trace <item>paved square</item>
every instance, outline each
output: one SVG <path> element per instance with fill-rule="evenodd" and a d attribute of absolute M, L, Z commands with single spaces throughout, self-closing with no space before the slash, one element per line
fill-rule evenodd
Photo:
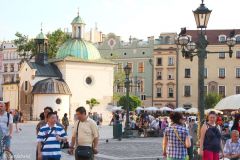
<path fill-rule="evenodd" d="M 122 141 L 114 140 L 112 138 L 112 126 L 103 126 L 100 130 L 100 134 L 99 153 L 96 157 L 96 160 L 156 160 L 161 157 L 162 147 L 161 148 L 162 138 L 141 138 L 123 139 Z M 35 130 L 36 122 L 27 122 L 29 123 L 20 124 L 21 129 L 22 127 L 22 132 L 18 133 L 14 133 L 12 144 L 12 150 L 15 155 L 16 160 L 35 160 L 36 140 L 36 135 Z M 74 157 L 64 153 L 62 155 L 62 160 L 74 160 Z M 71 127 L 68 134 L 71 135 L 71 129 Z M 106 143 L 106 139 L 110 140 Z"/>

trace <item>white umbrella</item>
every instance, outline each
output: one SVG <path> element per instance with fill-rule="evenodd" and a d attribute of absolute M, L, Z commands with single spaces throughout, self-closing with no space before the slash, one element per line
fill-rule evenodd
<path fill-rule="evenodd" d="M 188 113 L 198 114 L 196 113 L 198 113 L 198 109 L 196 108 L 191 108 L 185 111 Z"/>
<path fill-rule="evenodd" d="M 123 111 L 122 106 L 114 106 L 110 109 L 115 112 L 118 111 L 122 111 L 122 109 Z"/>
<path fill-rule="evenodd" d="M 137 107 L 136 110 L 139 111 L 144 110 L 144 108 L 142 107 Z"/>
<path fill-rule="evenodd" d="M 233 95 L 225 98 L 220 101 L 215 107 L 215 109 L 220 110 L 238 110 L 240 107 L 240 94 L 235 94 L 237 95 Z"/>
<path fill-rule="evenodd" d="M 218 113 L 223 114 L 223 112 L 215 109 L 207 109 L 206 111 L 205 109 L 205 114 L 209 114 L 209 112 L 213 111 L 218 114 Z"/>
<path fill-rule="evenodd" d="M 144 109 L 147 111 L 150 111 L 155 112 L 159 110 L 157 107 L 149 107 Z"/>
<path fill-rule="evenodd" d="M 174 110 L 168 107 L 163 107 L 158 110 L 163 111 L 172 111 Z"/>
<path fill-rule="evenodd" d="M 179 107 L 173 110 L 176 112 L 186 112 L 186 108 L 185 110 L 183 107 Z"/>

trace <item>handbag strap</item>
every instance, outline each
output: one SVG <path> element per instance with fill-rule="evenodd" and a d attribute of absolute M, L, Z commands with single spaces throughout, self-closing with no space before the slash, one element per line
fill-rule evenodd
<path fill-rule="evenodd" d="M 78 146 L 78 128 L 79 130 L 80 119 L 77 126 L 76 139 L 76 146 Z"/>
<path fill-rule="evenodd" d="M 176 136 L 179 140 L 184 146 L 186 148 L 187 148 L 185 144 L 180 137 L 178 133 L 178 132 L 175 127 L 172 127 Z"/>
<path fill-rule="evenodd" d="M 43 149 L 46 142 L 50 135 L 51 133 L 52 135 L 53 130 L 54 132 L 55 127 L 52 127 L 51 131 L 47 134 L 42 144 L 41 150 L 42 149 Z"/>

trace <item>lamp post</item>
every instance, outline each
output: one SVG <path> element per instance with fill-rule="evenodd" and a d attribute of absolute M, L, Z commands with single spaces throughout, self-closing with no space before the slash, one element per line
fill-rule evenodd
<path fill-rule="evenodd" d="M 208 53 L 219 53 L 217 52 L 213 52 L 207 51 L 208 42 L 205 37 L 207 25 L 212 11 L 207 8 L 204 3 L 204 0 L 202 0 L 202 2 L 198 8 L 194 11 L 193 12 L 195 19 L 198 30 L 199 28 L 198 35 L 198 40 L 195 42 L 189 40 L 191 39 L 187 36 L 186 32 L 187 34 L 186 28 L 182 28 L 180 33 L 176 40 L 177 45 L 180 46 L 181 52 L 182 52 L 182 56 L 192 61 L 194 56 L 198 56 L 198 114 L 199 118 L 198 131 L 198 136 L 199 138 L 200 129 L 203 122 L 204 116 L 205 99 L 204 96 L 204 77 L 205 61 L 205 57 L 206 57 Z M 227 39 L 226 43 L 229 47 L 229 50 L 225 52 L 230 54 L 229 55 L 231 58 L 233 53 L 232 48 L 236 43 L 235 34 L 235 30 L 231 31 L 229 36 Z"/>
<path fill-rule="evenodd" d="M 129 99 L 130 85 L 130 81 L 129 77 L 131 72 L 131 67 L 129 67 L 128 63 L 124 68 L 125 75 L 126 77 L 125 81 L 126 95 L 127 106 L 126 109 L 126 121 L 124 131 L 123 137 L 126 138 L 128 138 L 132 136 L 132 133 L 130 129 L 129 118 Z"/>

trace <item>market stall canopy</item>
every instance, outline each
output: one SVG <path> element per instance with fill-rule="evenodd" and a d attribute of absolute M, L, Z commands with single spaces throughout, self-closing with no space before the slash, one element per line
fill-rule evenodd
<path fill-rule="evenodd" d="M 174 110 L 168 107 L 163 107 L 158 110 L 163 111 L 172 111 Z"/>
<path fill-rule="evenodd" d="M 220 110 L 238 110 L 240 107 L 240 94 L 235 94 L 237 95 L 233 95 L 225 98 L 220 101 L 215 107 L 215 109 Z"/>
<path fill-rule="evenodd" d="M 205 109 L 205 114 L 209 114 L 209 112 L 213 111 L 218 114 L 221 113 L 219 114 L 223 114 L 223 112 L 216 109 L 207 109 L 206 111 Z"/>
<path fill-rule="evenodd" d="M 193 114 L 197 114 L 198 113 L 198 109 L 196 108 L 190 108 L 190 109 L 185 111 L 188 113 Z"/>
<path fill-rule="evenodd" d="M 176 112 L 186 112 L 186 108 L 185 110 L 183 107 L 179 107 L 173 110 Z"/>

